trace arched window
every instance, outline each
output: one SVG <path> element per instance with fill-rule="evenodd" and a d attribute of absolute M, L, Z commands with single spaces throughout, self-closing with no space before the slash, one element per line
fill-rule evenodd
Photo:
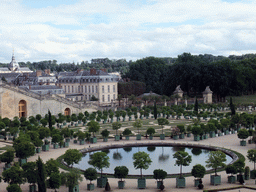
<path fill-rule="evenodd" d="M 64 111 L 64 115 L 66 116 L 71 114 L 71 110 L 68 108 L 67 107 Z"/>
<path fill-rule="evenodd" d="M 27 110 L 26 101 L 25 100 L 21 100 L 19 103 L 19 118 L 22 117 L 26 117 L 27 115 Z"/>

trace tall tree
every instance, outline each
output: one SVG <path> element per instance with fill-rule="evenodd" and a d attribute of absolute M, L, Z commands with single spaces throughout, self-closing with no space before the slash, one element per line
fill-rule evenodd
<path fill-rule="evenodd" d="M 45 166 L 43 162 L 40 157 L 39 155 L 37 162 L 36 160 L 37 170 L 37 175 L 38 179 L 37 177 L 38 191 L 41 192 L 46 192 L 46 173 Z"/>
<path fill-rule="evenodd" d="M 235 115 L 236 111 L 235 112 L 235 107 L 232 101 L 232 97 L 230 97 L 230 104 L 231 114 L 232 116 Z"/>
<path fill-rule="evenodd" d="M 52 116 L 50 110 L 48 110 L 48 121 L 49 129 L 52 130 Z"/>

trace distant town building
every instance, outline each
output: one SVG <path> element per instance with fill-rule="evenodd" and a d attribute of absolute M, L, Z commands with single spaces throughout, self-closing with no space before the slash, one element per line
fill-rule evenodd
<path fill-rule="evenodd" d="M 118 88 L 117 84 L 119 79 L 119 75 L 108 74 L 105 69 L 98 70 L 94 69 L 90 69 L 90 71 L 77 70 L 76 72 L 60 72 L 58 75 L 58 83 L 57 81 L 58 86 L 63 88 L 66 94 L 66 98 L 69 98 L 76 101 L 87 101 L 91 100 L 93 96 L 98 99 L 100 105 L 109 105 L 113 101 L 117 99 L 118 92 Z"/>

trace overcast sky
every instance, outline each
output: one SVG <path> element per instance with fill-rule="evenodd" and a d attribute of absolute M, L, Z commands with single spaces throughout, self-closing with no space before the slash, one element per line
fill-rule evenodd
<path fill-rule="evenodd" d="M 233 54 L 238 55 L 256 52 L 256 0 L 134 0 L 0 0 L 0 63 L 10 62 L 13 48 L 18 62 L 50 60 L 54 59 L 60 62 L 73 62 L 89 61 L 93 58 L 102 58 L 107 57 L 111 59 L 125 58 L 127 60 L 134 60 L 148 56 L 165 57 L 176 57 L 184 52 L 189 52 L 193 54 L 204 54 L 223 55 L 227 56 Z"/>

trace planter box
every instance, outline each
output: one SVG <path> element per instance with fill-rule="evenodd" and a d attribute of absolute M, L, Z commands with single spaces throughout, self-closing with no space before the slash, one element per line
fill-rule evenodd
<path fill-rule="evenodd" d="M 79 141 L 75 140 L 73 142 L 74 144 L 78 144 L 76 143 Z"/>
<path fill-rule="evenodd" d="M 131 136 L 125 136 L 126 140 L 129 140 L 129 137 Z"/>
<path fill-rule="evenodd" d="M 83 140 L 79 140 L 79 144 L 82 145 L 86 144 L 85 143 L 85 141 Z"/>
<path fill-rule="evenodd" d="M 228 183 L 236 183 L 236 177 L 234 176 L 228 176 Z"/>
<path fill-rule="evenodd" d="M 120 140 L 120 136 L 119 135 L 115 135 L 115 141 L 119 141 Z"/>
<path fill-rule="evenodd" d="M 39 147 L 36 148 L 36 153 L 40 153 L 41 152 L 41 148 Z"/>
<path fill-rule="evenodd" d="M 196 135 L 194 135 L 194 141 L 199 141 L 200 140 L 200 136 Z"/>
<path fill-rule="evenodd" d="M 195 179 L 194 182 L 194 187 L 198 187 L 200 180 L 201 179 Z"/>
<path fill-rule="evenodd" d="M 36 192 L 36 185 L 29 185 L 29 192 Z"/>
<path fill-rule="evenodd" d="M 214 138 L 215 136 L 215 132 L 210 132 L 210 138 Z"/>
<path fill-rule="evenodd" d="M 67 142 L 70 142 L 70 138 L 68 138 L 64 140 Z"/>
<path fill-rule="evenodd" d="M 229 130 L 225 130 L 224 133 L 225 135 L 229 135 Z"/>
<path fill-rule="evenodd" d="M 53 145 L 54 149 L 60 148 L 59 147 L 59 145 L 57 144 L 55 144 Z"/>
<path fill-rule="evenodd" d="M 174 135 L 173 138 L 174 140 L 178 140 L 178 135 Z"/>
<path fill-rule="evenodd" d="M 78 127 L 78 123 L 77 124 L 76 122 L 75 127 Z"/>
<path fill-rule="evenodd" d="M 105 177 L 101 177 L 103 178 L 97 178 L 97 187 L 102 188 L 104 188 L 107 182 L 107 178 Z"/>
<path fill-rule="evenodd" d="M 210 177 L 210 181 L 211 185 L 220 185 L 221 183 L 221 176 L 219 175 L 211 175 Z"/>
<path fill-rule="evenodd" d="M 137 140 L 141 140 L 141 135 L 139 134 L 137 134 L 136 137 Z"/>
<path fill-rule="evenodd" d="M 20 166 L 21 166 L 26 163 L 27 163 L 27 159 L 19 159 L 19 162 Z"/>
<path fill-rule="evenodd" d="M 151 134 L 149 137 L 150 140 L 153 140 L 153 136 Z"/>
<path fill-rule="evenodd" d="M 252 144 L 252 140 L 248 140 L 248 144 Z"/>
<path fill-rule="evenodd" d="M 103 137 L 103 142 L 107 142 L 108 140 L 108 138 L 106 136 L 104 139 Z"/>
<path fill-rule="evenodd" d="M 79 185 L 74 186 L 76 187 L 70 188 L 69 186 L 69 192 L 79 192 Z"/>
<path fill-rule="evenodd" d="M 68 125 L 68 128 L 71 128 L 71 125 Z"/>
<path fill-rule="evenodd" d="M 191 137 L 191 133 L 187 133 L 187 137 Z"/>
<path fill-rule="evenodd" d="M 145 189 L 146 187 L 146 179 L 144 178 L 140 178 L 137 180 L 138 188 L 141 189 Z"/>
<path fill-rule="evenodd" d="M 218 136 L 222 136 L 222 133 L 220 132 L 219 131 Z"/>
<path fill-rule="evenodd" d="M 49 151 L 49 145 L 43 145 L 42 148 L 43 151 Z"/>
<path fill-rule="evenodd" d="M 123 181 L 118 181 L 118 188 L 120 189 L 124 189 L 125 185 L 125 182 Z"/>
<path fill-rule="evenodd" d="M 245 179 L 244 175 L 242 175 L 238 174 L 237 177 L 237 179 L 238 183 L 240 179 L 242 176 L 245 181 Z"/>
<path fill-rule="evenodd" d="M 69 142 L 64 142 L 64 147 L 69 147 Z"/>
<path fill-rule="evenodd" d="M 160 189 L 160 187 L 162 183 L 162 181 L 157 181 L 157 189 Z"/>
<path fill-rule="evenodd" d="M 97 138 L 96 137 L 92 137 L 91 139 L 90 137 L 90 143 L 97 143 Z"/>
<path fill-rule="evenodd" d="M 160 138 L 161 140 L 165 140 L 165 134 L 160 134 Z"/>
<path fill-rule="evenodd" d="M 94 184 L 87 184 L 87 190 L 92 191 L 90 190 L 94 190 Z"/>
<path fill-rule="evenodd" d="M 185 188 L 186 186 L 186 181 L 184 177 L 183 178 L 177 177 L 176 180 L 176 188 Z"/>
<path fill-rule="evenodd" d="M 246 146 L 246 142 L 247 141 L 244 140 L 240 141 L 240 146 Z"/>
<path fill-rule="evenodd" d="M 180 134 L 179 137 L 179 139 L 184 139 L 185 135 L 184 134 Z"/>
<path fill-rule="evenodd" d="M 250 172 L 250 178 L 252 179 L 256 179 L 256 171 L 252 170 Z"/>

